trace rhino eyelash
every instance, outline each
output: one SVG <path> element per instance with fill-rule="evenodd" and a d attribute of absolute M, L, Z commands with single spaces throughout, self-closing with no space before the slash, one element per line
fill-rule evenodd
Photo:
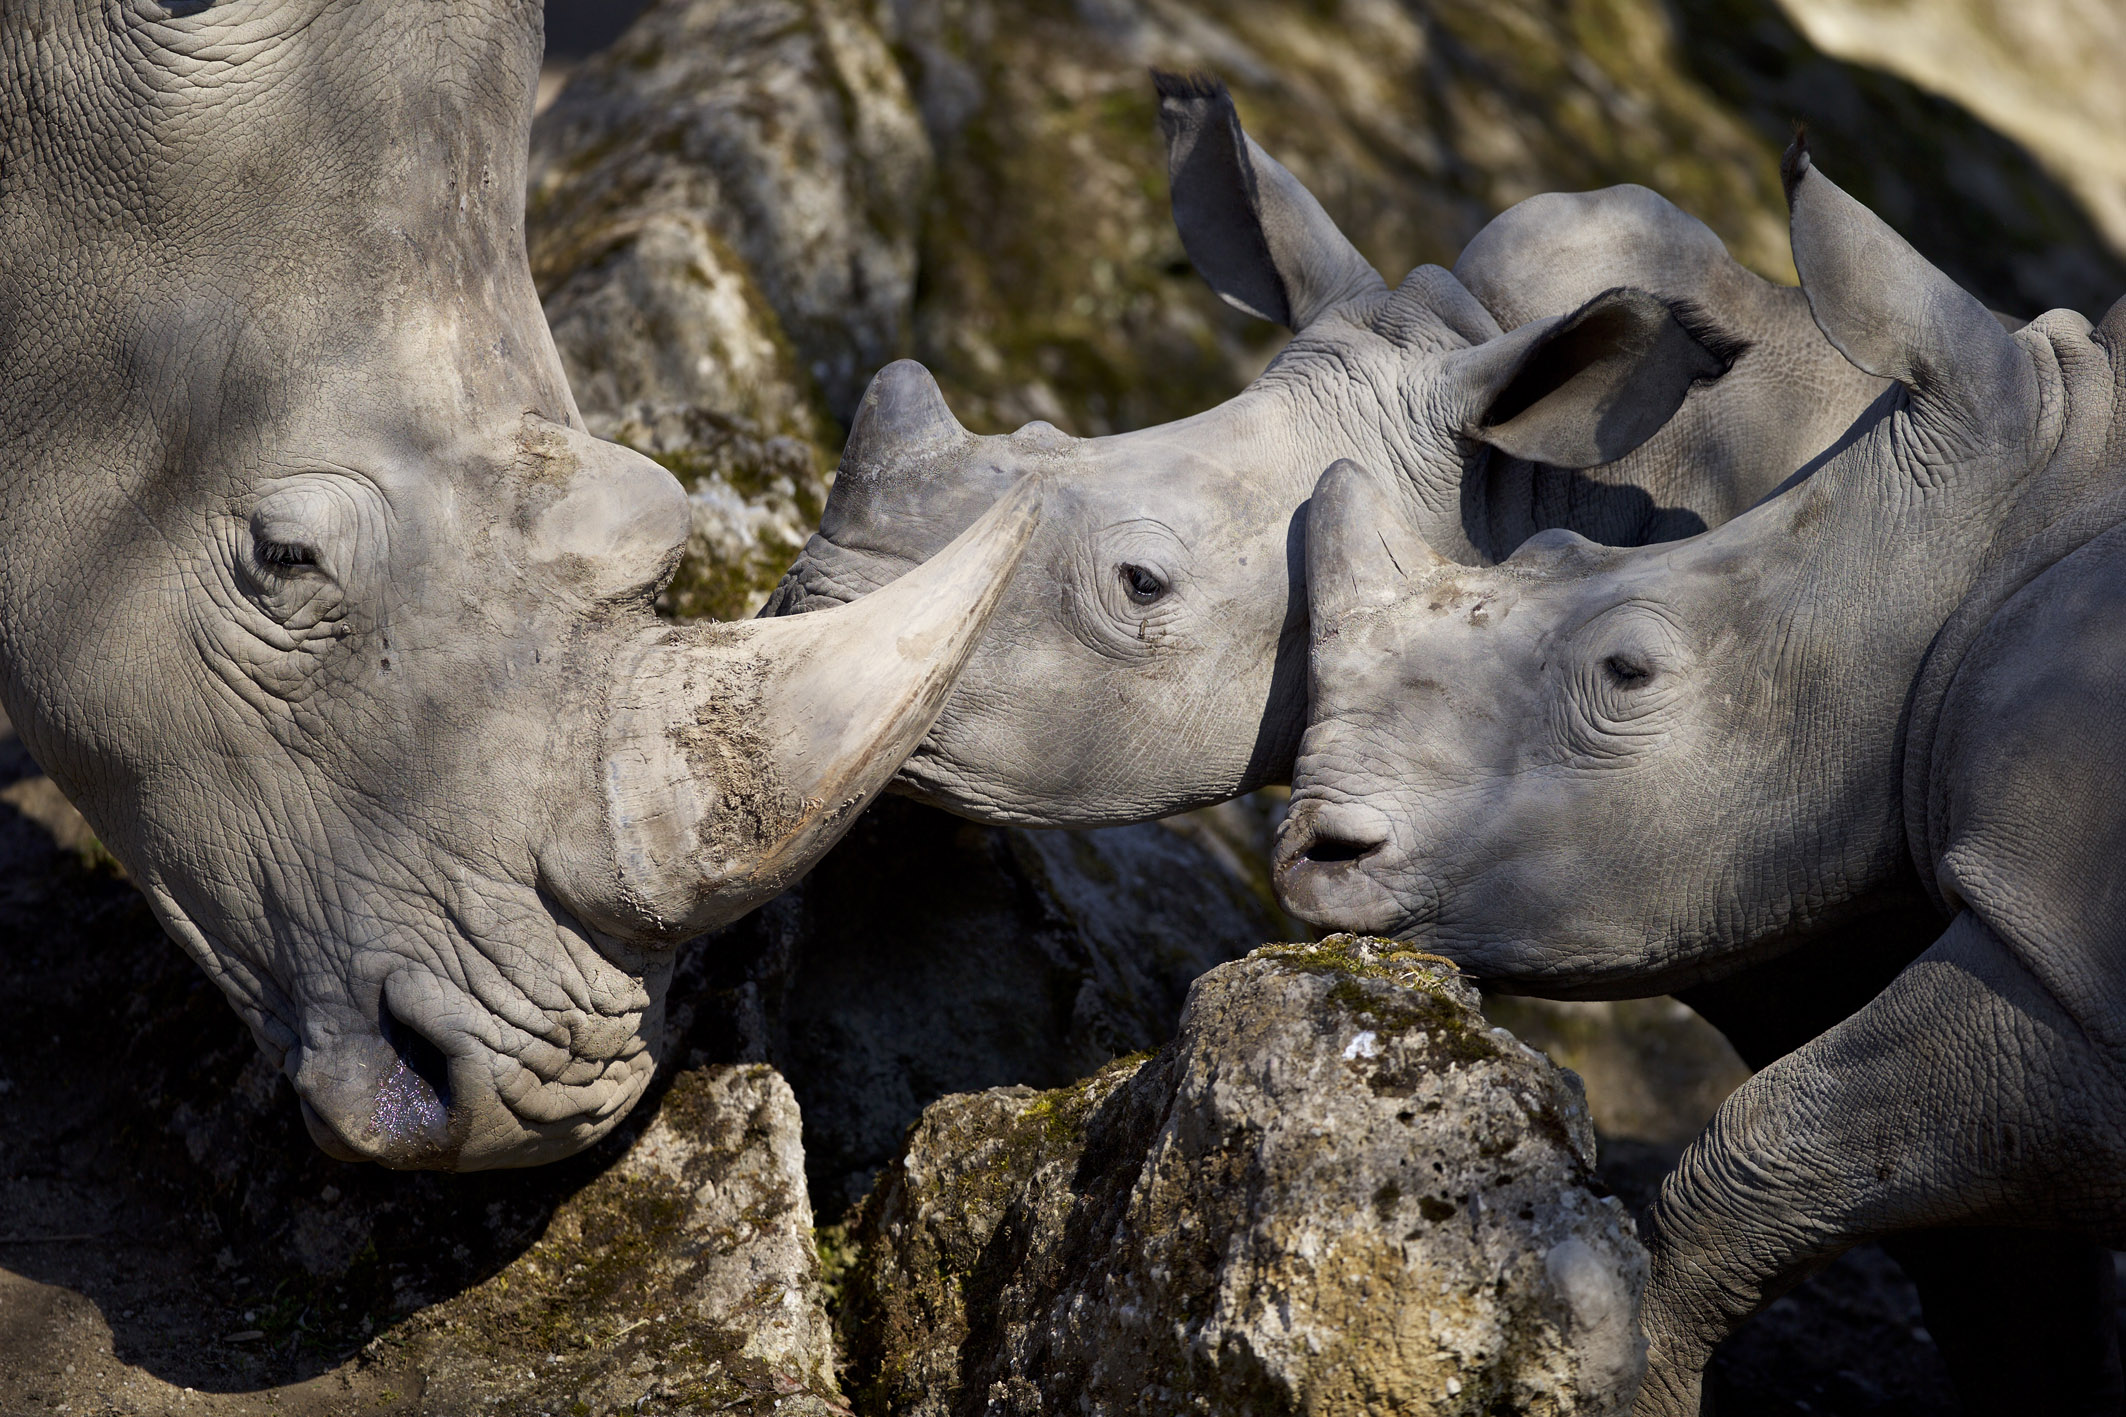
<path fill-rule="evenodd" d="M 1644 664 L 1621 655 L 1611 655 L 1603 661 L 1603 669 L 1613 682 L 1624 688 L 1639 688 L 1653 677 L 1652 670 Z"/>
<path fill-rule="evenodd" d="M 318 559 L 316 550 L 312 547 L 296 543 L 261 540 L 254 546 L 260 563 L 282 570 L 287 570 L 314 567 Z"/>

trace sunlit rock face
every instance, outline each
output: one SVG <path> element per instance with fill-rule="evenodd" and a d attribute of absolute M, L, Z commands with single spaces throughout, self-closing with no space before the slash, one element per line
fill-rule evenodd
<path fill-rule="evenodd" d="M 1808 39 L 1827 54 L 1889 72 L 1969 108 L 1975 116 L 2022 144 L 2083 204 L 2115 254 L 2126 254 L 2126 9 L 2105 0 L 1781 0 L 1781 6 Z"/>
<path fill-rule="evenodd" d="M 1577 1081 L 1484 1019 L 1452 965 L 1389 943 L 1337 935 L 1317 946 L 1269 946 L 1196 982 L 1176 1042 L 1149 1060 L 1125 1060 L 1066 1090 L 1001 1089 L 944 1099 L 927 1110 L 863 1211 L 841 1318 L 852 1394 L 871 1409 L 943 1416 L 976 1401 L 995 1413 L 1154 1410 L 1211 1414 L 1526 1413 L 1548 1417 L 1628 1411 L 1644 1363 L 1636 1316 L 1646 1263 L 1622 1205 L 1592 1188 L 1593 1140 Z"/>
<path fill-rule="evenodd" d="M 838 411 L 845 416 L 870 373 L 905 344 L 914 289 L 916 213 L 929 179 L 929 145 L 881 36 L 851 5 L 655 4 L 615 45 L 580 69 L 536 124 L 527 208 L 531 261 L 587 424 L 664 462 L 692 493 L 693 530 L 688 559 L 667 595 L 668 608 L 685 617 L 735 618 L 750 613 L 818 519 Z"/>

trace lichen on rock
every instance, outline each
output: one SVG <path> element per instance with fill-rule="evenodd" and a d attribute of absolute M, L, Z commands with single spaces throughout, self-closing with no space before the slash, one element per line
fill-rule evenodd
<path fill-rule="evenodd" d="M 1635 1313 L 1646 1264 L 1622 1207 L 1593 1187 L 1594 1141 L 1576 1080 L 1486 1021 L 1452 965 L 1389 943 L 1338 936 L 1311 947 L 1270 947 L 1207 973 L 1192 990 L 1178 1039 L 1151 1059 L 1122 1061 L 1065 1090 L 1005 1088 L 947 1098 L 928 1109 L 858 1218 L 864 1250 L 846 1283 L 841 1322 L 858 1409 L 909 1414 L 1066 1412 L 1343 1413 L 1607 1413 L 1627 1410 L 1644 1363 Z"/>
<path fill-rule="evenodd" d="M 819 1417 L 847 1411 L 839 1394 L 805 1187 L 797 1107 L 788 1087 L 772 1069 L 756 1065 L 697 1068 L 677 1074 L 649 1123 L 619 1160 L 556 1210 L 540 1238 L 500 1272 L 420 1314 L 391 1337 L 423 1371 L 429 1410 L 583 1414 L 724 1412 Z"/>

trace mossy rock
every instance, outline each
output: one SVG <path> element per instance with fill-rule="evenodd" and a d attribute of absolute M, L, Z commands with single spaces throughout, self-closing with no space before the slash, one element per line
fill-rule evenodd
<path fill-rule="evenodd" d="M 857 1411 L 943 1417 L 975 1406 L 998 1415 L 1080 1410 L 1158 1413 L 1617 1413 L 1627 1409 L 1643 1363 L 1635 1317 L 1646 1264 L 1622 1207 L 1592 1186 L 1593 1141 L 1576 1081 L 1484 1019 L 1452 964 L 1387 942 L 1341 936 L 1310 946 L 1268 947 L 1209 972 L 1193 987 L 1177 1040 L 1152 1057 L 1123 1059 L 1066 1089 L 1005 1088 L 947 1098 L 927 1109 L 851 1229 L 862 1249 L 845 1282 L 839 1319 Z"/>

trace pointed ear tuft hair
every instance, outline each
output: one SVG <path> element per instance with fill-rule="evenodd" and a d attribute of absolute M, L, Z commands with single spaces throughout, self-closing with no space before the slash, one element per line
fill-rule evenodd
<path fill-rule="evenodd" d="M 1159 97 L 1159 125 L 1168 147 L 1173 217 L 1191 261 L 1224 300 L 1247 313 L 1300 330 L 1330 308 L 1357 295 L 1386 288 L 1379 275 L 1350 244 L 1307 190 L 1245 135 L 1227 87 L 1206 75 L 1181 76 L 1154 70 L 1152 75 Z"/>
<path fill-rule="evenodd" d="M 1151 73 L 1157 92 L 1162 100 L 1170 98 L 1181 100 L 1229 101 L 1229 93 L 1223 81 L 1213 76 L 1199 71 L 1183 74 L 1153 68 Z"/>
<path fill-rule="evenodd" d="M 1740 332 L 1722 326 L 1709 311 L 1692 301 L 1672 299 L 1664 302 L 1673 318 L 1712 358 L 1719 366 L 1719 373 L 1708 377 L 1720 377 L 1733 368 L 1734 364 L 1754 347 L 1753 342 Z"/>
<path fill-rule="evenodd" d="M 1782 155 L 1781 164 L 1781 175 L 1784 195 L 1791 209 L 1796 187 L 1811 165 L 1807 141 L 1805 124 L 1797 120 L 1794 126 L 1794 136 Z"/>

